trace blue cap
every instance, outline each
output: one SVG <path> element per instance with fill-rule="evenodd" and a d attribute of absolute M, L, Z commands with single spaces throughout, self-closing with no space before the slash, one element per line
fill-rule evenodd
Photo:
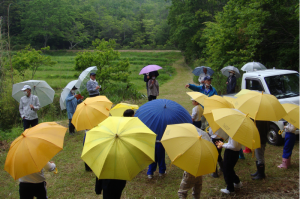
<path fill-rule="evenodd" d="M 203 79 L 206 80 L 210 80 L 213 79 L 209 76 L 207 76 Z"/>
<path fill-rule="evenodd" d="M 91 76 L 97 75 L 94 73 L 90 73 L 90 77 Z"/>

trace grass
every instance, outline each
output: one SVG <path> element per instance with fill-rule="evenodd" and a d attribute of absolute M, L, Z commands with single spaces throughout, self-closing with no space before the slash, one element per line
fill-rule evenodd
<path fill-rule="evenodd" d="M 226 186 L 222 175 L 216 179 L 206 175 L 203 178 L 203 188 L 201 194 L 201 198 L 299 198 L 299 142 L 296 142 L 293 152 L 291 167 L 287 170 L 276 168 L 281 162 L 281 158 L 283 147 L 267 145 L 265 154 L 266 164 L 266 172 L 267 178 L 260 181 L 253 181 L 250 177 L 250 173 L 255 171 L 255 158 L 251 158 L 251 154 L 246 154 L 246 160 L 239 160 L 235 168 L 236 173 L 240 178 L 244 185 L 241 190 L 236 190 L 236 194 L 229 196 L 223 195 L 218 191 Z M 60 152 L 52 159 L 57 165 L 59 172 L 58 174 L 46 173 L 48 194 L 49 198 L 79 198 L 102 198 L 102 196 L 96 196 L 94 191 L 95 177 L 93 173 L 84 171 L 84 164 L 80 157 L 82 149 L 83 132 L 79 132 L 74 136 L 65 135 L 64 149 Z M 152 180 L 148 179 L 146 175 L 146 169 L 139 173 L 132 181 L 128 181 L 122 195 L 122 198 L 162 198 L 160 199 L 178 198 L 177 193 L 182 177 L 183 171 L 174 165 L 170 166 L 170 161 L 167 155 L 166 159 L 167 167 L 167 175 L 159 179 L 157 171 Z M 161 86 L 159 98 L 164 98 L 173 100 L 179 103 L 191 113 L 192 107 L 190 98 L 184 93 L 188 91 L 183 87 L 187 83 L 191 83 L 193 76 L 191 73 L 191 69 L 184 64 L 183 59 L 174 62 L 173 66 L 176 70 L 177 74 L 171 81 L 167 82 Z M 18 182 L 13 180 L 9 174 L 2 169 L 0 172 L 0 183 L 1 187 L 0 198 L 18 198 Z M 5 160 L 8 150 L 8 144 L 4 143 L 0 144 L 0 164 L 4 166 Z M 58 121 L 62 125 L 67 126 L 67 121 Z M 141 100 L 137 102 L 140 106 L 147 100 Z M 192 198 L 190 190 L 188 198 Z"/>

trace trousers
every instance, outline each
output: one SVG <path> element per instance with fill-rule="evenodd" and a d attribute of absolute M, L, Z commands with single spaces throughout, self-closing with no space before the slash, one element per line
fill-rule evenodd
<path fill-rule="evenodd" d="M 234 168 L 239 158 L 239 151 L 234 151 L 229 149 L 225 149 L 224 155 L 223 172 L 224 178 L 227 185 L 227 190 L 231 191 L 229 192 L 234 192 L 234 183 L 238 184 L 240 181 L 239 177 L 236 174 L 234 170 Z"/>
<path fill-rule="evenodd" d="M 184 199 L 187 198 L 188 192 L 192 187 L 193 193 L 192 191 L 193 198 L 198 199 L 200 198 L 200 194 L 202 189 L 202 176 L 195 177 L 189 173 L 185 171 L 184 170 L 183 176 L 178 192 L 178 196 L 180 199 Z"/>
<path fill-rule="evenodd" d="M 69 133 L 74 133 L 75 132 L 75 128 L 71 121 L 73 120 L 71 119 L 69 119 Z"/>
<path fill-rule="evenodd" d="M 255 155 L 258 162 L 258 164 L 265 164 L 265 160 L 264 155 L 266 144 L 261 144 L 261 148 L 255 149 Z"/>
<path fill-rule="evenodd" d="M 33 197 L 36 197 L 38 199 L 47 199 L 48 197 L 47 198 L 46 181 L 39 183 L 30 183 L 20 182 L 19 187 L 19 189 L 20 199 L 33 199 Z"/>
<path fill-rule="evenodd" d="M 159 169 L 159 173 L 164 174 L 166 170 L 165 157 L 165 150 L 162 144 L 157 142 L 155 145 L 155 162 L 149 165 L 147 173 L 147 175 L 153 175 L 153 174 L 156 170 L 158 164 Z"/>
<path fill-rule="evenodd" d="M 157 98 L 157 96 L 149 95 L 148 97 L 148 101 L 151 101 Z"/>
<path fill-rule="evenodd" d="M 296 137 L 296 135 L 294 133 L 286 132 L 285 137 L 285 143 L 284 145 L 282 158 L 288 159 L 292 154 L 292 151 L 295 143 Z"/>
<path fill-rule="evenodd" d="M 24 131 L 29 128 L 31 127 L 29 126 L 33 127 L 37 125 L 38 123 L 38 118 L 31 120 L 23 119 L 23 125 Z"/>
<path fill-rule="evenodd" d="M 201 129 L 201 121 L 193 121 L 193 125 L 200 129 Z"/>

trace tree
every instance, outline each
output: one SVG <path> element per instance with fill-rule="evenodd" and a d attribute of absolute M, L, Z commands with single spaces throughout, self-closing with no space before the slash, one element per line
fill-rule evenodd
<path fill-rule="evenodd" d="M 114 50 L 116 44 L 115 40 L 110 40 L 108 41 L 97 39 L 92 43 L 95 48 L 93 52 L 89 51 L 79 52 L 75 59 L 75 70 L 82 71 L 91 66 L 97 66 L 97 75 L 96 77 L 100 85 L 104 85 L 109 83 L 113 81 L 120 82 L 128 82 L 128 78 L 130 74 L 129 69 L 130 64 L 128 58 L 121 60 L 120 57 L 120 53 Z"/>
<path fill-rule="evenodd" d="M 89 36 L 87 31 L 83 30 L 85 29 L 84 24 L 79 21 L 75 21 L 69 29 L 65 30 L 63 34 L 64 34 L 65 39 L 70 43 L 69 49 L 71 50 L 72 49 L 77 45 L 83 42 L 88 40 Z"/>
<path fill-rule="evenodd" d="M 41 50 L 48 50 L 51 48 L 49 47 L 43 48 L 40 50 L 36 50 L 29 45 L 27 47 L 19 52 L 15 55 L 13 57 L 12 63 L 14 68 L 18 71 L 23 80 L 26 78 L 25 74 L 27 70 L 31 70 L 31 79 L 33 79 L 36 72 L 39 67 L 43 65 L 48 66 L 52 66 L 56 64 L 56 62 L 51 60 L 51 57 L 43 55 Z"/>

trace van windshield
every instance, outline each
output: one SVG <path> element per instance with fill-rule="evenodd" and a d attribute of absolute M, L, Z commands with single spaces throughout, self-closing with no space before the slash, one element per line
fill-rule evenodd
<path fill-rule="evenodd" d="M 297 96 L 299 96 L 299 74 L 297 73 L 293 73 L 295 74 L 288 74 L 273 76 L 265 77 L 265 80 L 269 89 L 270 93 L 279 99 Z"/>

